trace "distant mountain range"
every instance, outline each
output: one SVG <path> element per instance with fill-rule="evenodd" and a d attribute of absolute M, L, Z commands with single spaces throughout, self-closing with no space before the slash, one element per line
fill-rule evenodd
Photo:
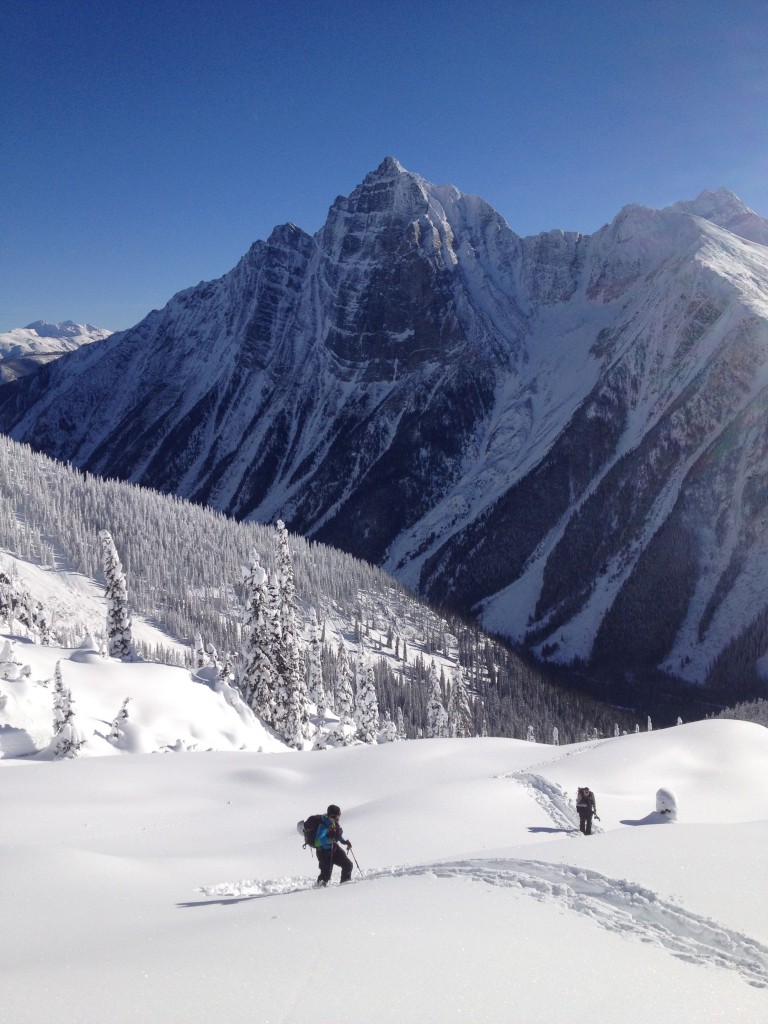
<path fill-rule="evenodd" d="M 556 231 L 520 238 L 487 203 L 449 186 L 434 186 L 389 157 L 347 197 L 338 197 L 316 236 L 286 224 L 255 244 L 228 275 L 180 293 L 133 328 L 84 347 L 0 388 L 0 429 L 54 457 L 91 470 L 179 494 L 243 519 L 285 519 L 291 529 L 379 564 L 421 595 L 469 614 L 549 661 L 575 666 L 620 688 L 657 686 L 658 678 L 715 684 L 732 697 L 762 690 L 761 658 L 768 648 L 766 495 L 768 483 L 768 223 L 724 189 L 658 211 L 630 205 L 592 236 Z"/>
<path fill-rule="evenodd" d="M 54 324 L 37 321 L 23 328 L 16 328 L 8 332 L 0 333 L 0 381 L 5 382 L 35 371 L 42 365 L 85 344 L 108 337 L 112 332 L 86 324 L 78 324 L 69 320 Z"/>

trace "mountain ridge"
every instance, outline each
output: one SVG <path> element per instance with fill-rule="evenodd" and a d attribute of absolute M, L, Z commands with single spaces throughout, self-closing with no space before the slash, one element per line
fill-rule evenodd
<path fill-rule="evenodd" d="M 724 188 L 657 211 L 631 204 L 593 235 L 559 231 L 521 238 L 484 200 L 429 182 L 387 157 L 349 196 L 335 199 L 324 226 L 312 236 L 287 223 L 253 246 L 227 275 L 182 291 L 136 326 L 0 390 L 0 429 L 54 456 L 99 474 L 116 476 L 190 498 L 240 518 L 271 522 L 280 515 L 292 529 L 375 563 L 432 600 L 478 615 L 485 626 L 531 649 L 537 657 L 616 671 L 624 678 L 663 669 L 691 682 L 705 682 L 712 663 L 755 617 L 755 587 L 737 612 L 725 608 L 745 578 L 738 568 L 764 537 L 735 512 L 725 534 L 711 530 L 704 477 L 721 497 L 751 493 L 716 447 L 740 423 L 753 423 L 768 383 L 768 224 Z M 646 654 L 625 638 L 638 615 L 656 639 Z M 768 457 L 752 427 L 752 475 L 762 477 Z M 670 592 L 656 609 L 650 596 L 660 577 Z M 664 575 L 678 560 L 682 579 L 671 584 Z M 633 654 L 616 662 L 616 644 Z"/>
<path fill-rule="evenodd" d="M 54 323 L 38 320 L 24 327 L 0 333 L 0 381 L 8 381 L 35 371 L 42 365 L 82 346 L 108 337 L 112 332 L 89 324 L 79 324 L 70 320 Z"/>

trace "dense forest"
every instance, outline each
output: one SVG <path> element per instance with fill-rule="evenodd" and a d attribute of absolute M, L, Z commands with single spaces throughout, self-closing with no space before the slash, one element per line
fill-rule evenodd
<path fill-rule="evenodd" d="M 230 660 L 239 657 L 243 641 L 244 571 L 254 550 L 267 573 L 274 574 L 279 566 L 279 535 L 275 526 L 239 523 L 203 507 L 130 484 L 101 479 L 60 464 L 2 436 L 0 440 L 0 548 L 39 565 L 74 571 L 105 583 L 99 531 L 109 530 L 122 561 L 131 609 L 189 647 L 189 664 L 197 636 Z M 454 667 L 460 664 L 467 684 L 474 733 L 563 743 L 635 729 L 635 718 L 549 680 L 540 669 L 459 617 L 442 615 L 416 599 L 379 569 L 332 548 L 292 535 L 290 545 L 303 648 L 307 649 L 311 621 L 319 622 L 322 649 L 321 664 L 327 687 L 332 688 L 339 660 L 361 648 L 371 664 L 381 715 L 402 720 L 405 736 L 412 737 L 428 733 L 427 710 L 436 680 L 447 706 Z M 170 648 L 139 652 L 160 660 L 175 660 Z"/>

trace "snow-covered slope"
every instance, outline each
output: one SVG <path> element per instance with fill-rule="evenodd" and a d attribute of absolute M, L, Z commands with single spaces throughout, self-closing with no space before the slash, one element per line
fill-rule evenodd
<path fill-rule="evenodd" d="M 7 381 L 33 372 L 46 363 L 58 358 L 64 353 L 73 351 L 81 346 L 108 337 L 112 332 L 86 324 L 79 324 L 69 321 L 53 324 L 42 321 L 37 321 L 24 328 L 17 328 L 0 334 L 0 381 Z"/>
<path fill-rule="evenodd" d="M 164 1021 L 181 1024 L 336 1021 L 513 1024 L 596 1024 L 764 1023 L 768 987 L 768 907 L 764 881 L 768 820 L 768 729 L 747 723 L 711 721 L 563 748 L 501 739 L 418 741 L 312 753 L 178 753 L 84 758 L 55 764 L 0 759 L 5 825 L 0 835 L 0 866 L 3 878 L 2 1013 L 10 1021 L 65 1020 L 85 1024 Z M 296 833 L 295 822 L 337 801 L 356 860 L 352 884 L 313 891 L 317 864 Z M 574 791 L 587 782 L 597 794 L 598 833 L 585 839 L 575 829 Z M 655 811 L 660 787 L 674 790 L 680 820 L 671 824 Z"/>
<path fill-rule="evenodd" d="M 427 182 L 389 157 L 348 196 L 336 199 L 323 228 L 314 237 L 286 224 L 255 245 L 228 275 L 180 293 L 134 328 L 0 389 L 0 426 L 13 437 L 88 469 L 191 497 L 241 518 L 285 519 L 291 528 L 375 562 L 426 597 L 478 615 L 486 626 L 525 644 L 541 658 L 583 665 L 614 680 L 643 678 L 659 668 L 694 683 L 712 678 L 729 697 L 760 687 L 755 667 L 768 642 L 760 583 L 768 568 L 765 523 L 758 509 L 768 478 L 768 449 L 762 428 L 768 390 L 768 223 L 724 189 L 657 211 L 630 205 L 592 237 L 559 231 L 522 239 L 483 200 Z"/>

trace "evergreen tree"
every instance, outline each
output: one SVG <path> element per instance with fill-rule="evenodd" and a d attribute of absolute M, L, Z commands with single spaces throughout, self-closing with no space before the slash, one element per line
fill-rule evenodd
<path fill-rule="evenodd" d="M 199 633 L 195 636 L 195 641 L 193 655 L 193 667 L 197 669 L 205 667 L 208 663 L 208 659 L 205 651 L 205 647 L 202 638 Z"/>
<path fill-rule="evenodd" d="M 406 735 L 404 719 L 402 707 L 398 705 L 396 712 L 396 722 L 397 740 L 406 740 Z"/>
<path fill-rule="evenodd" d="M 131 697 L 126 697 L 112 724 L 110 732 L 107 737 L 108 741 L 115 746 L 119 746 L 122 739 L 124 739 L 124 723 L 129 719 L 128 706 Z"/>
<path fill-rule="evenodd" d="M 336 663 L 334 693 L 334 709 L 339 718 L 339 724 L 333 736 L 328 739 L 336 745 L 347 745 L 353 742 L 357 728 L 354 720 L 355 706 L 355 699 L 352 684 L 352 668 L 349 657 L 344 646 L 340 644 Z"/>
<path fill-rule="evenodd" d="M 219 660 L 217 648 L 210 642 L 205 645 L 205 654 L 207 658 L 207 664 L 220 671 L 222 666 Z"/>
<path fill-rule="evenodd" d="M 269 601 L 269 582 L 267 574 L 260 563 L 260 557 L 256 551 L 251 551 L 251 567 L 243 571 L 243 581 L 246 593 L 241 652 L 237 676 L 237 685 L 245 703 L 268 725 L 275 725 L 277 678 L 272 654 L 275 637 L 274 623 Z"/>
<path fill-rule="evenodd" d="M 293 566 L 285 524 L 279 519 L 277 525 L 278 538 L 276 584 L 273 592 L 274 598 L 273 612 L 276 618 L 274 633 L 276 644 L 274 655 L 278 679 L 276 691 L 275 726 L 289 744 L 301 749 L 304 740 L 310 737 L 312 730 L 309 722 L 308 705 L 309 701 L 304 674 L 304 664 L 298 633 L 298 615 Z"/>
<path fill-rule="evenodd" d="M 110 656 L 126 661 L 132 661 L 135 656 L 127 597 L 127 588 L 125 576 L 111 534 L 106 530 L 100 530 L 99 535 L 102 547 L 103 568 L 106 579 L 107 617 L 107 635 Z"/>
<path fill-rule="evenodd" d="M 74 704 L 69 689 L 64 685 L 60 662 L 57 661 L 54 674 L 54 694 L 53 701 L 54 735 L 49 748 L 56 759 L 71 758 L 77 756 L 84 742 L 79 732 L 75 721 Z"/>
<path fill-rule="evenodd" d="M 458 663 L 453 670 L 453 677 L 447 711 L 449 736 L 463 738 L 470 737 L 474 734 L 473 721 L 473 715 L 462 666 Z"/>
<path fill-rule="evenodd" d="M 235 660 L 232 655 L 228 652 L 219 666 L 219 679 L 222 684 L 231 685 L 236 681 L 235 670 Z"/>
<path fill-rule="evenodd" d="M 320 630 L 315 609 L 312 607 L 310 616 L 309 635 L 307 688 L 309 699 L 316 705 L 318 717 L 324 718 L 326 714 L 326 707 L 327 703 L 322 670 L 322 646 Z"/>
<path fill-rule="evenodd" d="M 382 729 L 382 733 L 383 737 L 386 742 L 394 742 L 399 739 L 397 727 L 391 716 L 389 710 L 386 710 L 384 714 Z"/>
<path fill-rule="evenodd" d="M 340 644 L 335 678 L 334 699 L 334 706 L 336 714 L 343 720 L 351 720 L 354 712 L 354 692 L 352 682 L 352 669 L 348 653 L 344 647 Z"/>
<path fill-rule="evenodd" d="M 427 717 L 425 733 L 426 738 L 442 738 L 448 736 L 448 716 L 443 703 L 443 698 L 439 678 L 433 663 L 430 668 L 428 682 L 430 694 L 426 711 Z"/>
<path fill-rule="evenodd" d="M 373 666 L 368 664 L 355 696 L 355 720 L 357 727 L 357 736 L 365 743 L 372 744 L 376 742 L 379 730 L 379 710 L 375 686 Z"/>

